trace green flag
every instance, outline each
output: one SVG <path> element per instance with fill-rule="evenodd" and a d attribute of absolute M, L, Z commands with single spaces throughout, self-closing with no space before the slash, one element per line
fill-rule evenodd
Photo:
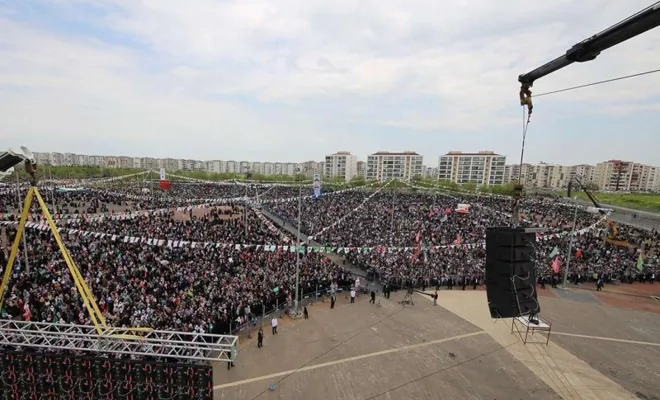
<path fill-rule="evenodd" d="M 636 267 L 637 267 L 638 271 L 642 271 L 644 267 L 644 263 L 642 254 L 640 252 L 639 256 Z"/>
<path fill-rule="evenodd" d="M 559 250 L 557 246 L 556 245 L 549 255 L 549 258 L 552 259 L 556 257 L 559 254 Z"/>

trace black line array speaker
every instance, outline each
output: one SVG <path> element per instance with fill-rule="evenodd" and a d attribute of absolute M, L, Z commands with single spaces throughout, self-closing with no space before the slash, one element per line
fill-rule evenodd
<path fill-rule="evenodd" d="M 492 318 L 512 318 L 517 316 L 538 314 L 540 310 L 535 286 L 536 278 L 533 257 L 536 238 L 535 232 L 528 232 L 523 228 L 499 227 L 488 227 L 486 234 L 486 256 L 485 281 L 490 312 Z"/>

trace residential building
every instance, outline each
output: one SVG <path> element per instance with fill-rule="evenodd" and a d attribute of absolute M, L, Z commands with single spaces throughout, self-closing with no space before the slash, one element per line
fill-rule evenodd
<path fill-rule="evenodd" d="M 531 182 L 531 186 L 538 188 L 566 188 L 570 177 L 570 167 L 561 165 L 544 163 L 543 162 L 533 167 Z"/>
<path fill-rule="evenodd" d="M 264 172 L 262 172 L 266 175 L 273 175 L 274 167 L 273 163 L 271 162 L 264 162 L 263 167 Z"/>
<path fill-rule="evenodd" d="M 574 177 L 577 177 L 582 184 L 587 185 L 593 182 L 595 170 L 594 166 L 586 164 L 581 164 L 577 165 L 569 166 L 569 180 Z M 567 180 L 566 185 L 569 184 Z"/>
<path fill-rule="evenodd" d="M 37 162 L 37 165 L 53 165 L 51 159 L 51 153 L 39 153 L 35 152 L 33 153 Z"/>
<path fill-rule="evenodd" d="M 610 191 L 644 191 L 653 190 L 657 178 L 658 168 L 643 164 L 619 160 L 610 160 L 596 164 L 594 174 L 593 183 L 597 185 L 599 189 Z"/>
<path fill-rule="evenodd" d="M 144 169 L 157 170 L 160 168 L 160 164 L 158 159 L 154 158 L 146 157 L 144 157 L 140 159 L 140 168 Z"/>
<path fill-rule="evenodd" d="M 325 165 L 324 176 L 333 177 L 341 177 L 346 181 L 350 181 L 353 177 L 357 175 L 357 156 L 353 155 L 349 152 L 344 151 L 340 151 L 336 153 L 325 156 Z"/>
<path fill-rule="evenodd" d="M 458 151 L 451 151 L 446 154 L 439 157 L 438 170 L 438 180 L 446 180 L 460 184 L 471 183 L 475 183 L 479 185 L 499 185 L 505 183 L 506 156 L 499 155 L 492 151 L 480 151 L 476 153 L 465 153 Z"/>
<path fill-rule="evenodd" d="M 413 151 L 406 151 L 402 152 L 377 152 L 368 156 L 367 163 L 367 179 L 382 182 L 392 179 L 396 179 L 408 181 L 417 176 L 422 176 L 423 172 L 423 156 Z M 326 160 L 326 172 L 328 169 Z"/>
<path fill-rule="evenodd" d="M 86 166 L 90 165 L 89 156 L 85 155 L 75 155 L 76 159 L 76 165 L 82 166 Z"/>
<path fill-rule="evenodd" d="M 171 158 L 166 158 L 165 160 L 164 158 L 164 163 L 163 168 L 170 171 L 175 171 L 180 169 L 179 166 L 179 160 Z"/>
<path fill-rule="evenodd" d="M 363 161 L 357 161 L 357 176 L 361 177 L 365 179 L 366 179 L 367 165 L 367 163 Z"/>
<path fill-rule="evenodd" d="M 232 160 L 226 162 L 226 173 L 236 174 L 240 173 L 240 163 Z"/>
<path fill-rule="evenodd" d="M 438 168 L 436 167 L 429 167 L 425 166 L 424 168 L 423 166 L 423 177 L 429 179 L 437 179 L 438 175 Z"/>
<path fill-rule="evenodd" d="M 314 174 L 322 174 L 322 171 L 319 170 L 319 163 L 315 161 L 307 161 L 300 163 L 298 167 L 300 169 L 300 173 L 303 175 L 307 178 L 312 178 Z"/>
<path fill-rule="evenodd" d="M 296 175 L 298 168 L 299 170 L 299 165 L 296 163 L 282 163 L 282 166 L 281 175 L 291 176 Z"/>
<path fill-rule="evenodd" d="M 207 164 L 207 169 L 209 172 L 216 173 L 225 173 L 226 171 L 226 164 L 224 161 L 218 160 L 214 160 L 212 161 L 208 161 Z"/>
<path fill-rule="evenodd" d="M 110 168 L 120 168 L 119 157 L 111 156 L 106 156 L 105 159 L 105 167 Z"/>

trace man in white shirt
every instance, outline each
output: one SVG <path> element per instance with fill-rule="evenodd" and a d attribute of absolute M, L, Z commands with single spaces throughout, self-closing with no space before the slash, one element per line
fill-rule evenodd
<path fill-rule="evenodd" d="M 273 335 L 277 334 L 277 332 L 278 320 L 276 316 L 273 316 L 271 323 L 272 327 L 272 333 Z"/>
<path fill-rule="evenodd" d="M 351 301 L 349 302 L 354 303 L 355 301 L 356 293 L 355 289 L 352 289 L 350 293 L 351 299 Z"/>

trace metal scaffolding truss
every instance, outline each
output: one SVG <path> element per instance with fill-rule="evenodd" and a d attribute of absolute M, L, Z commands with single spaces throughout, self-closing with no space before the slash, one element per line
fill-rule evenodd
<path fill-rule="evenodd" d="M 154 330 L 141 330 L 134 328 L 111 328 L 99 335 L 94 326 L 58 324 L 26 321 L 0 320 L 0 348 L 5 346 L 40 349 L 57 349 L 75 352 L 90 352 L 134 356 L 163 357 L 180 360 L 227 362 L 234 361 L 238 352 L 238 336 Z"/>

